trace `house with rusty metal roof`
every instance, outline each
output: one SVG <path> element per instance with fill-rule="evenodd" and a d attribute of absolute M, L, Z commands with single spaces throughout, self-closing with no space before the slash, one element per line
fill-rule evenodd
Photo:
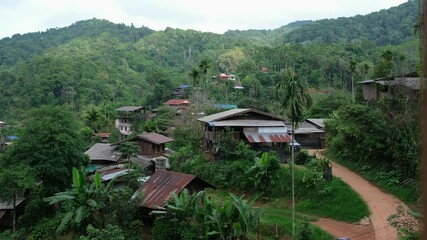
<path fill-rule="evenodd" d="M 140 196 L 142 197 L 138 201 L 138 205 L 144 208 L 149 211 L 163 209 L 163 208 L 171 198 L 173 193 L 177 194 L 181 193 L 184 189 L 188 189 L 190 193 L 201 191 L 207 188 L 215 188 L 215 187 L 194 175 L 181 173 L 177 172 L 158 169 L 135 193 L 132 198 Z"/>
<path fill-rule="evenodd" d="M 239 109 L 232 109 L 203 117 L 197 120 L 204 124 L 204 132 L 205 146 L 214 152 L 220 149 L 216 149 L 217 144 L 220 140 L 220 133 L 226 131 L 230 131 L 234 139 L 244 141 L 250 144 L 254 149 L 263 151 L 273 149 L 278 150 L 283 149 L 285 145 L 291 142 L 291 138 L 288 134 L 284 118 L 277 116 L 255 109 L 237 108 Z"/>

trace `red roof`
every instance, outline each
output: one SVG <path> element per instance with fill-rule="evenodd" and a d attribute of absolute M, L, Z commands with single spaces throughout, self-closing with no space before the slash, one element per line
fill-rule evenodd
<path fill-rule="evenodd" d="M 190 104 L 190 101 L 186 99 L 171 99 L 164 103 L 166 105 L 181 105 Z"/>
<path fill-rule="evenodd" d="M 142 198 L 139 203 L 139 205 L 152 209 L 158 209 L 164 206 L 169 199 L 171 198 L 171 194 L 174 193 L 178 194 L 192 181 L 197 177 L 189 174 L 180 173 L 161 169 L 157 169 L 154 174 L 150 177 L 148 181 L 143 184 L 137 191 L 142 193 Z"/>
<path fill-rule="evenodd" d="M 108 137 L 112 134 L 111 133 L 105 132 L 98 132 L 100 133 L 95 133 L 95 136 L 98 136 L 102 138 L 110 138 Z"/>
<path fill-rule="evenodd" d="M 137 137 L 137 138 L 143 140 L 157 144 L 161 144 L 170 142 L 174 141 L 173 139 L 153 132 L 149 132 L 151 133 L 147 133 L 139 134 Z"/>
<path fill-rule="evenodd" d="M 226 74 L 222 73 L 218 76 L 220 76 L 220 78 L 227 79 L 230 77 Z"/>

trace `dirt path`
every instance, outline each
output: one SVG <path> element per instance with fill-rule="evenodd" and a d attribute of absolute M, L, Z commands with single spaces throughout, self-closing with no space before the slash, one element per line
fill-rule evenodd
<path fill-rule="evenodd" d="M 318 221 L 311 223 L 320 227 L 324 230 L 331 234 L 335 237 L 347 237 L 351 239 L 360 240 L 371 240 L 375 239 L 375 232 L 372 223 L 370 222 L 366 225 L 356 224 L 352 224 L 333 220 L 329 219 L 321 218 Z"/>
<path fill-rule="evenodd" d="M 320 221 L 315 224 L 321 227 L 329 232 L 328 229 L 332 231 L 330 233 L 337 237 L 340 236 L 345 236 L 354 239 L 365 239 L 388 240 L 393 240 L 397 239 L 397 234 L 395 229 L 388 225 L 387 218 L 396 212 L 399 205 L 407 206 L 405 204 L 395 197 L 389 194 L 383 192 L 378 188 L 357 174 L 337 163 L 332 163 L 332 169 L 333 175 L 339 177 L 356 191 L 367 204 L 371 213 L 369 217 L 372 223 L 375 238 L 364 238 L 363 235 L 364 231 L 354 233 L 350 232 L 346 233 L 347 230 L 345 226 L 340 231 L 339 224 L 335 225 L 332 223 L 325 222 Z M 359 235 L 361 237 L 354 238 Z"/>

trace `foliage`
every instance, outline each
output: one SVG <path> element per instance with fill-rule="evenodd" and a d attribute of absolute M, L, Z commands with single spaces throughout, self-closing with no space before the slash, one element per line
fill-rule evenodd
<path fill-rule="evenodd" d="M 312 233 L 312 229 L 309 228 L 309 224 L 307 219 L 304 219 L 303 223 L 300 225 L 299 226 L 296 231 L 296 239 L 301 240 L 310 240 L 311 238 Z"/>
<path fill-rule="evenodd" d="M 255 158 L 255 163 L 246 173 L 249 177 L 249 178 L 254 184 L 255 189 L 261 192 L 267 193 L 271 193 L 271 188 L 274 188 L 274 184 L 279 184 L 279 176 L 278 172 L 280 168 L 280 162 L 277 157 L 271 154 L 264 152 L 260 158 Z"/>
<path fill-rule="evenodd" d="M 304 112 L 305 108 L 311 107 L 312 102 L 312 98 L 307 92 L 306 88 L 303 83 L 291 69 L 287 69 L 283 81 L 277 86 L 277 92 L 279 100 L 287 115 L 291 119 L 293 127 L 296 123 L 296 127 L 299 122 L 303 121 Z"/>
<path fill-rule="evenodd" d="M 138 154 L 140 150 L 140 148 L 136 142 L 130 141 L 125 141 L 119 145 L 118 149 L 121 154 L 122 158 L 126 158 L 129 161 L 130 158 Z"/>
<path fill-rule="evenodd" d="M 237 140 L 233 137 L 233 133 L 232 129 L 226 129 L 220 133 L 218 143 L 216 147 L 219 149 L 220 159 L 229 161 L 240 160 L 252 161 L 255 158 L 256 152 L 250 148 L 250 146 L 242 141 Z"/>
<path fill-rule="evenodd" d="M 390 216 L 387 220 L 389 224 L 398 230 L 398 235 L 399 239 L 412 240 L 420 239 L 421 233 L 420 234 L 422 223 L 421 218 L 421 214 L 417 212 L 410 209 L 406 209 L 402 206 L 399 206 L 396 213 Z"/>
<path fill-rule="evenodd" d="M 41 220 L 37 225 L 35 225 L 31 232 L 29 239 L 33 239 L 38 240 L 36 239 L 55 240 L 57 235 L 57 234 L 56 230 L 60 224 L 62 216 L 61 215 L 57 215 L 57 216 L 53 218 L 49 218 Z"/>
<path fill-rule="evenodd" d="M 295 157 L 295 164 L 300 165 L 304 165 L 311 162 L 313 160 L 313 156 L 309 155 L 309 154 L 306 150 L 302 150 L 298 152 Z"/>
<path fill-rule="evenodd" d="M 73 181 L 72 189 L 64 192 L 60 192 L 50 197 L 44 198 L 44 201 L 49 202 L 50 205 L 58 203 L 62 203 L 62 206 L 65 212 L 60 225 L 58 227 L 57 232 L 62 233 L 72 230 L 77 231 L 83 231 L 90 223 L 96 226 L 103 226 L 105 221 L 102 210 L 105 206 L 105 203 L 108 198 L 109 186 L 104 187 L 101 182 L 101 176 L 97 171 L 95 174 L 94 181 L 89 187 L 86 181 L 85 171 L 74 168 L 72 177 Z"/>
<path fill-rule="evenodd" d="M 230 193 L 230 198 L 224 200 L 220 202 L 212 200 L 202 192 L 197 193 L 190 195 L 186 189 L 178 195 L 173 194 L 171 202 L 166 205 L 166 213 L 160 213 L 164 219 L 169 221 L 173 226 L 180 221 L 183 228 L 174 233 L 169 230 L 167 235 L 172 234 L 174 238 L 180 238 L 183 233 L 182 229 L 185 229 L 185 233 L 196 233 L 198 237 L 209 239 L 248 239 L 249 232 L 255 228 L 262 214 L 261 210 L 253 207 L 255 200 L 248 202 L 242 198 Z M 155 240 L 159 237 L 153 237 Z M 164 233 L 160 233 L 164 237 Z"/>
<path fill-rule="evenodd" d="M 371 162 L 386 158 L 384 153 L 386 150 L 386 138 L 382 133 L 386 128 L 386 116 L 380 111 L 376 109 L 372 109 L 366 106 L 357 104 L 341 108 L 335 112 L 330 120 L 326 121 L 326 130 L 328 133 L 328 152 L 334 156 L 356 162 L 371 161 Z"/>
<path fill-rule="evenodd" d="M 401 4 L 397 7 L 393 7 L 387 10 L 383 10 L 363 16 L 359 15 L 349 18 L 342 17 L 337 19 L 327 19 L 321 20 L 307 24 L 295 30 L 284 36 L 285 42 L 304 43 L 309 42 L 324 42 L 328 43 L 345 42 L 351 42 L 370 41 L 374 42 L 378 45 L 397 44 L 409 39 L 413 38 L 413 28 L 417 22 L 418 17 L 415 13 L 419 13 L 419 8 L 418 1 L 411 0 Z M 388 31 L 392 29 L 394 31 Z"/>
<path fill-rule="evenodd" d="M 155 240 L 173 239 L 190 240 L 197 239 L 197 233 L 191 227 L 188 223 L 180 221 L 173 221 L 163 218 L 157 218 L 154 223 L 152 230 L 152 239 Z"/>
<path fill-rule="evenodd" d="M 68 186 L 71 178 L 71 168 L 88 165 L 88 157 L 83 154 L 85 148 L 80 136 L 77 131 L 78 128 L 76 122 L 71 113 L 66 107 L 49 107 L 45 106 L 31 111 L 28 117 L 23 134 L 4 155 L 1 160 L 2 168 L 14 169 L 24 165 L 28 166 L 34 174 L 37 182 L 42 181 L 47 194 L 63 190 Z"/>
<path fill-rule="evenodd" d="M 393 193 L 404 201 L 416 202 L 419 195 L 419 191 L 416 179 L 419 175 L 418 171 L 420 151 L 420 144 L 419 101 L 415 100 L 408 102 L 397 95 L 396 97 L 386 98 L 370 106 L 354 105 L 342 108 L 334 113 L 332 119 L 326 122 L 326 127 L 328 134 L 328 148 L 327 152 L 332 158 L 357 171 L 383 188 Z M 385 129 L 394 129 L 389 132 Z"/>
<path fill-rule="evenodd" d="M 80 236 L 79 240 L 124 240 L 126 239 L 123 232 L 119 227 L 112 225 L 107 225 L 105 229 L 97 229 L 92 226 L 93 225 L 88 225 L 87 230 L 87 236 Z"/>
<path fill-rule="evenodd" d="M 337 110 L 341 107 L 347 105 L 351 103 L 351 97 L 348 93 L 344 92 L 338 92 L 330 94 L 322 95 L 321 95 L 314 97 L 313 105 L 308 109 L 307 113 L 307 117 L 310 118 L 329 118 L 333 112 L 333 111 Z"/>

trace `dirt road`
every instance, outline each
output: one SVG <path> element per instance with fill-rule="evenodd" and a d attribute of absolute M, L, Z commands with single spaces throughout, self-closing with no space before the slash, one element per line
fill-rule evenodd
<path fill-rule="evenodd" d="M 343 225 L 341 230 L 337 221 L 334 226 L 333 222 L 330 223 L 322 221 L 314 223 L 329 232 L 336 237 L 340 237 L 344 236 L 353 239 L 365 239 L 388 240 L 393 240 L 397 239 L 397 233 L 395 229 L 388 225 L 387 218 L 391 215 L 395 213 L 398 206 L 402 205 L 406 207 L 404 203 L 392 195 L 385 193 L 357 174 L 337 163 L 333 163 L 332 171 L 334 176 L 340 177 L 345 182 L 351 186 L 361 197 L 367 204 L 371 213 L 370 218 L 373 227 L 375 239 L 372 235 L 364 234 L 368 228 L 360 228 L 364 230 L 357 232 L 347 232 L 345 225 Z"/>

